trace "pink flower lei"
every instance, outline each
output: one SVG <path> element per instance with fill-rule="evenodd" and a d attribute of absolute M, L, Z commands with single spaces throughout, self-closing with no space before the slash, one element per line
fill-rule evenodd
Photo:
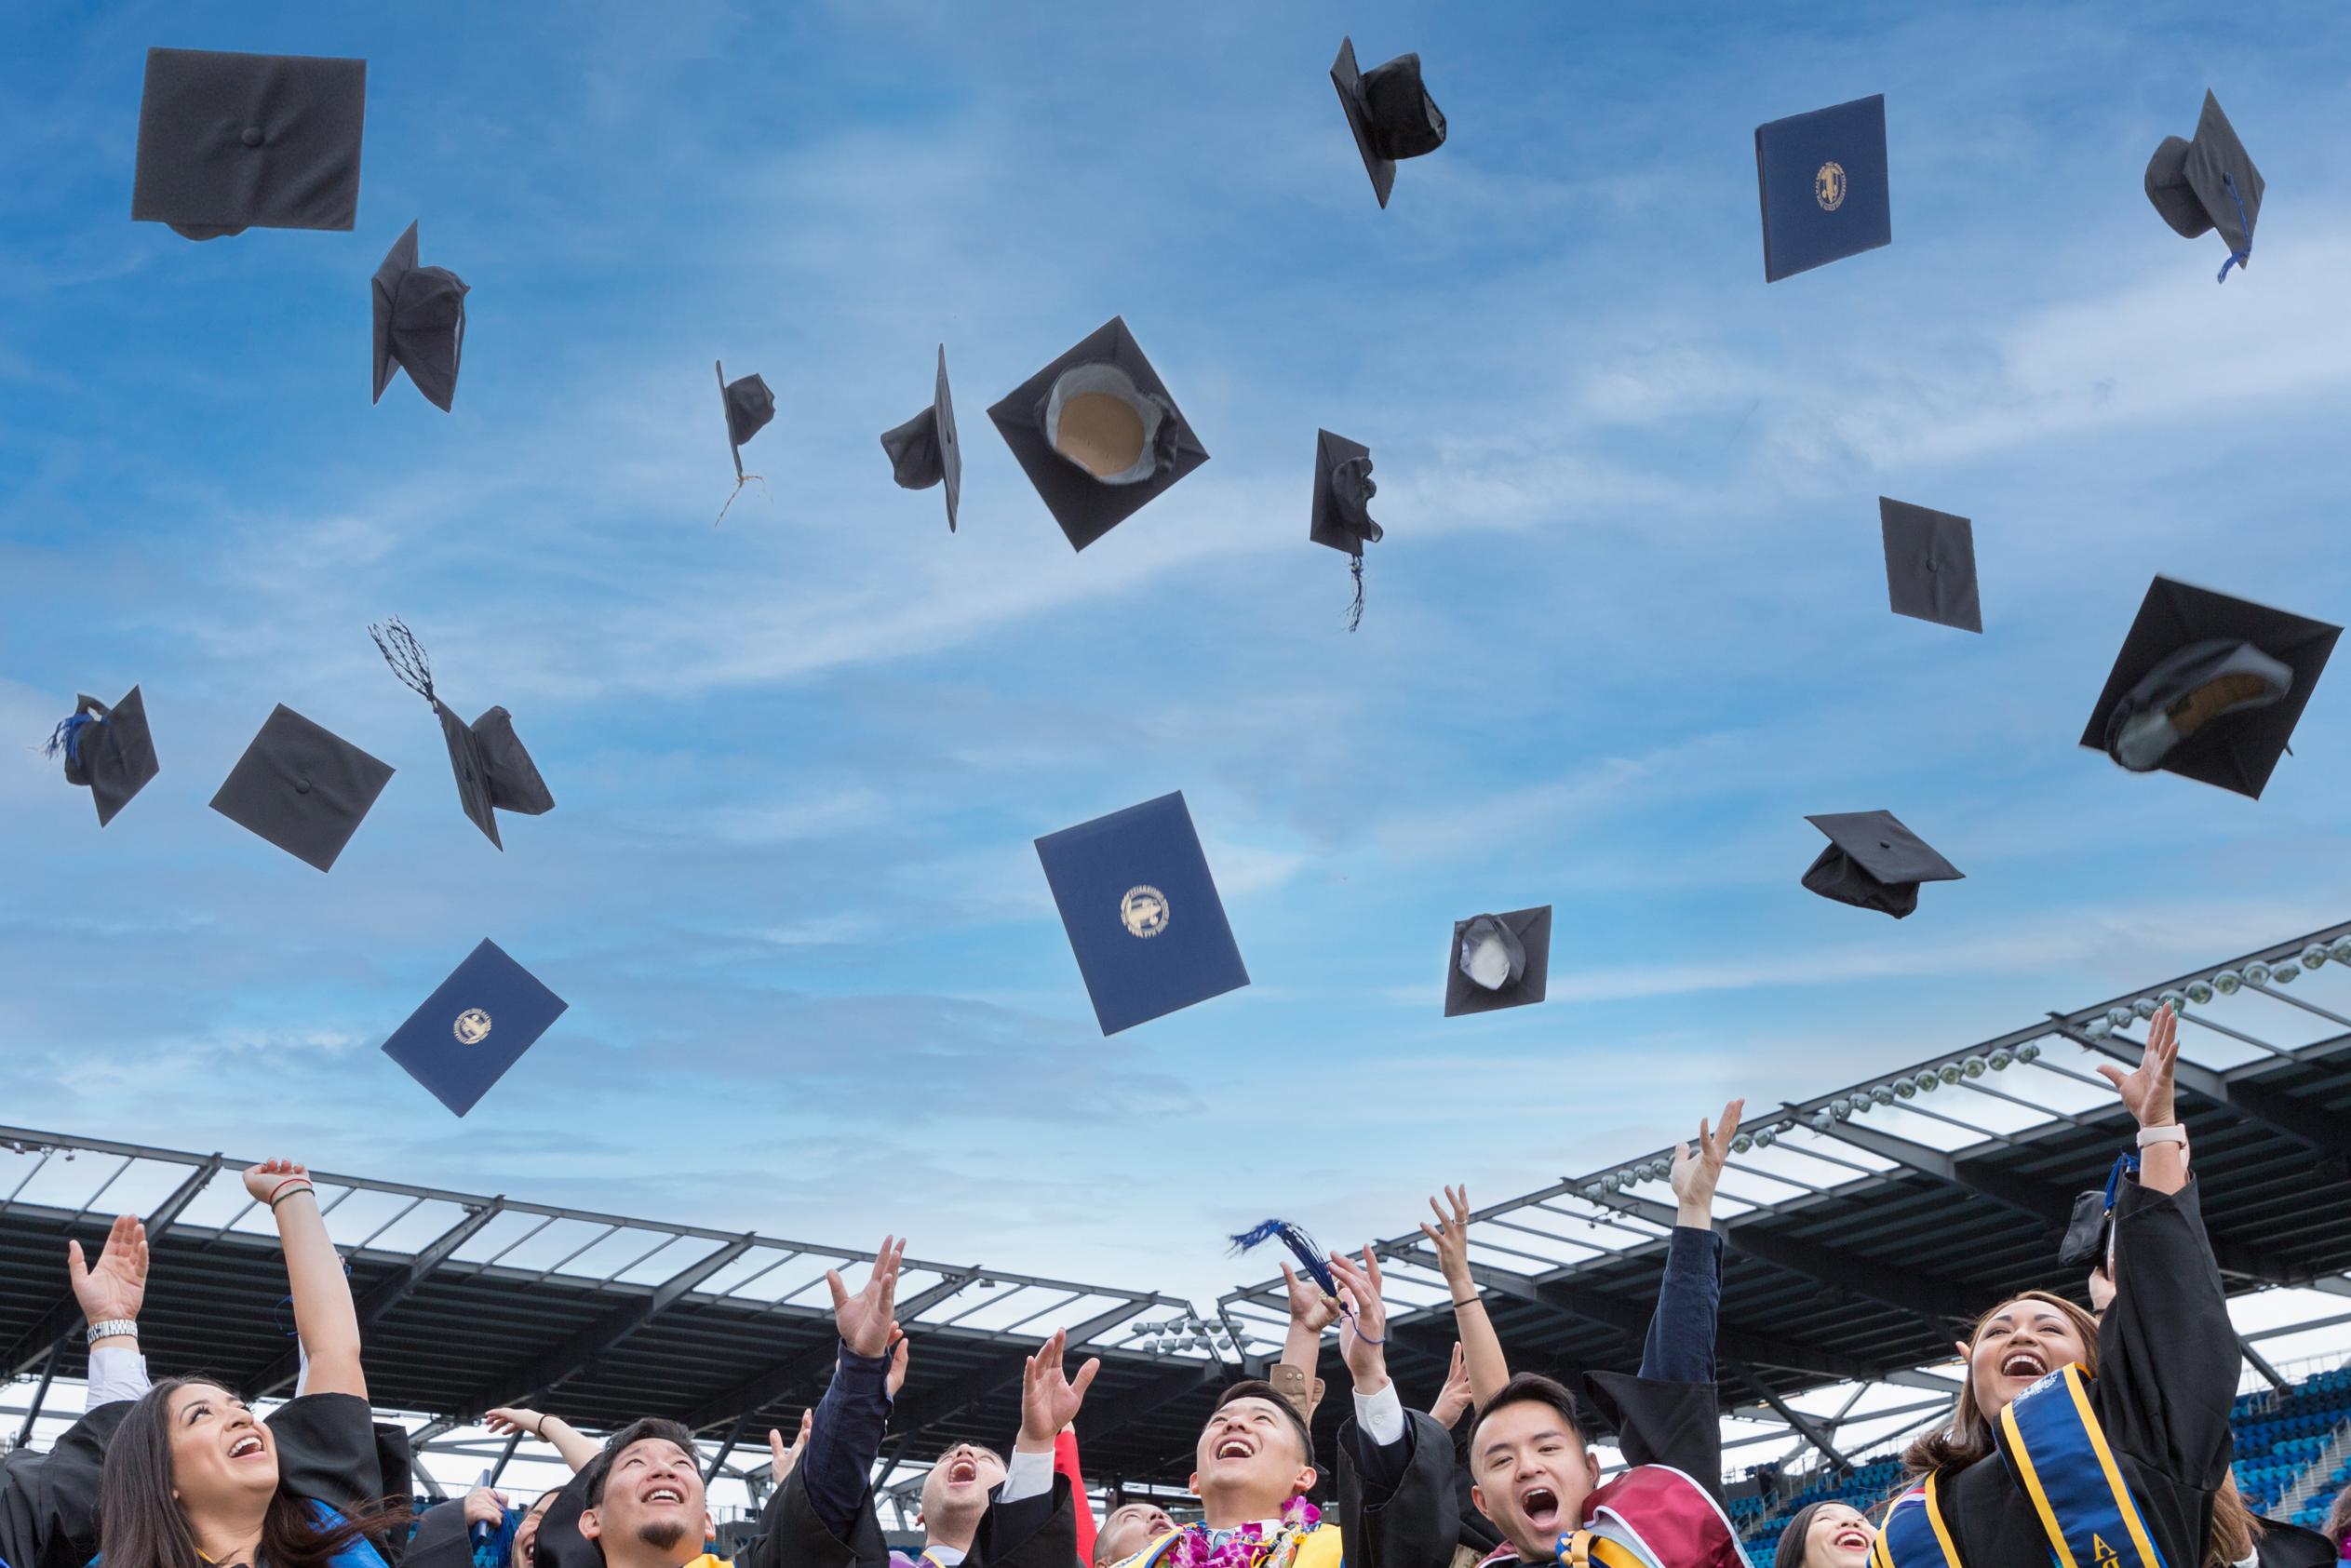
<path fill-rule="evenodd" d="M 1269 1535 L 1260 1522 L 1254 1521 L 1229 1532 L 1210 1532 L 1203 1524 L 1185 1527 L 1161 1561 L 1162 1568 L 1292 1568 L 1301 1540 L 1321 1524 L 1322 1515 L 1315 1506 L 1300 1495 L 1285 1505 L 1280 1523 Z"/>

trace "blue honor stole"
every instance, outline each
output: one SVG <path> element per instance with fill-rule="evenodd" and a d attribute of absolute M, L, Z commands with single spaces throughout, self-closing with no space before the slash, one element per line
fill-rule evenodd
<path fill-rule="evenodd" d="M 1923 1486 L 1902 1494 L 1889 1509 L 1872 1546 L 1870 1568 L 1961 1568 L 1960 1560 L 1942 1518 L 1937 1492 L 1937 1477 L 1930 1474 Z"/>
<path fill-rule="evenodd" d="M 2012 1400 L 1997 1421 L 2000 1451 L 2013 1480 L 2030 1499 L 2046 1534 L 2056 1568 L 2167 1568 L 2125 1481 L 2088 1397 L 2089 1379 L 2078 1365 L 2069 1364 L 2042 1377 Z"/>

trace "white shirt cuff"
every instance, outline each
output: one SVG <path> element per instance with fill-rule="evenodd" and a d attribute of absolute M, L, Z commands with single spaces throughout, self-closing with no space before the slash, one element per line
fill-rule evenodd
<path fill-rule="evenodd" d="M 1402 1439 L 1406 1429 L 1404 1412 L 1391 1378 L 1378 1393 L 1369 1396 L 1354 1394 L 1354 1406 L 1359 1427 L 1366 1438 L 1377 1446 L 1384 1447 Z"/>
<path fill-rule="evenodd" d="M 143 1354 L 138 1349 L 114 1347 L 93 1347 L 89 1352 L 86 1391 L 86 1411 L 94 1411 L 107 1403 L 139 1399 L 147 1392 L 151 1383 Z"/>
<path fill-rule="evenodd" d="M 998 1503 L 1008 1504 L 1044 1494 L 1051 1491 L 1054 1473 L 1054 1455 L 1051 1450 L 1032 1453 L 1015 1450 L 1009 1457 L 1005 1481 L 1001 1485 L 996 1497 Z"/>

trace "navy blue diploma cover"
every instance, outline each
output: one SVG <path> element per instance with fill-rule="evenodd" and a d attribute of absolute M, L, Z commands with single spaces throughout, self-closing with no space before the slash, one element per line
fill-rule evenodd
<path fill-rule="evenodd" d="M 1890 218 L 1883 95 L 1877 95 L 1761 125 L 1754 133 L 1767 283 L 1890 243 Z"/>
<path fill-rule="evenodd" d="M 1183 797 L 1179 791 L 1037 839 L 1037 850 L 1104 1036 L 1250 984 Z"/>
<path fill-rule="evenodd" d="M 385 1042 L 383 1052 L 462 1119 L 561 1014 L 569 1005 L 486 938 Z"/>

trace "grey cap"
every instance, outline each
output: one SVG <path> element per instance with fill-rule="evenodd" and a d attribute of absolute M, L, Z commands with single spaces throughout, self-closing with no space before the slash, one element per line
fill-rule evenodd
<path fill-rule="evenodd" d="M 1880 497 L 1881 523 L 1890 608 L 1897 613 L 1978 634 L 1982 631 L 1970 519 Z"/>
<path fill-rule="evenodd" d="M 389 766 L 283 704 L 277 704 L 210 802 L 213 810 L 323 872 L 329 870 L 393 775 Z"/>
<path fill-rule="evenodd" d="M 1807 819 L 1832 839 L 1804 874 L 1801 885 L 1823 897 L 1903 918 L 1915 909 L 1920 883 L 1964 878 L 1964 875 L 1888 811 L 1873 811 L 1810 815 Z"/>

